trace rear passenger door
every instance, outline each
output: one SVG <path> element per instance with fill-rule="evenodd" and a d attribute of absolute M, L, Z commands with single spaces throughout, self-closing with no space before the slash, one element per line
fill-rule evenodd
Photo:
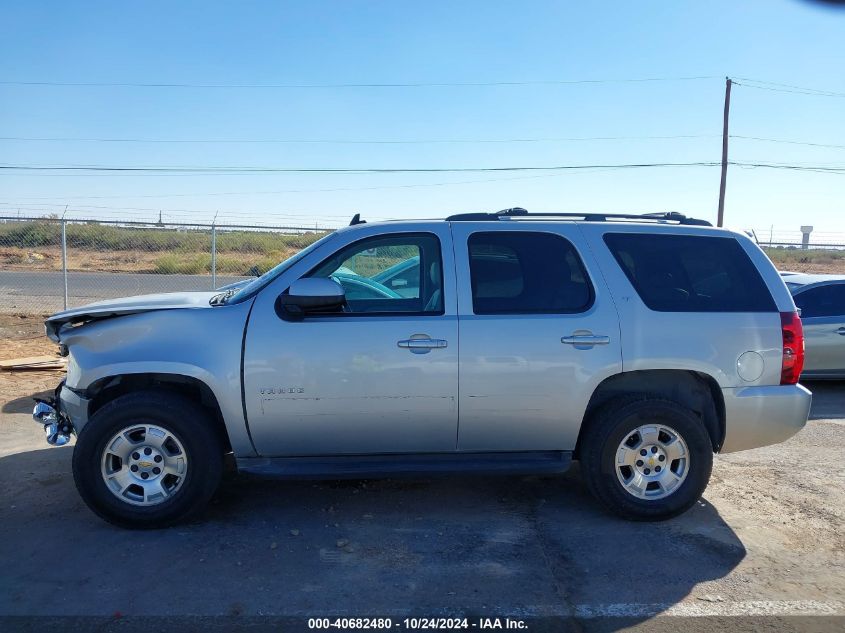
<path fill-rule="evenodd" d="M 457 268 L 459 325 L 459 451 L 508 451 L 573 450 L 590 394 L 604 378 L 621 370 L 621 354 L 617 314 L 596 266 L 582 242 L 577 225 L 526 223 L 514 222 L 452 223 Z"/>

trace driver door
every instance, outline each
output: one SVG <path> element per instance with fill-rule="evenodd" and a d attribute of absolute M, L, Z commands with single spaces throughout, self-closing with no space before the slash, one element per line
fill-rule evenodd
<path fill-rule="evenodd" d="M 444 231 L 382 233 L 347 242 L 301 276 L 332 278 L 344 287 L 347 301 L 342 312 L 307 314 L 302 321 L 283 321 L 273 307 L 281 288 L 267 287 L 256 300 L 247 329 L 244 354 L 244 386 L 249 428 L 258 453 L 267 456 L 415 453 L 455 451 L 457 433 L 457 323 L 451 238 L 444 222 Z M 409 260 L 419 275 L 396 288 L 377 280 Z"/>

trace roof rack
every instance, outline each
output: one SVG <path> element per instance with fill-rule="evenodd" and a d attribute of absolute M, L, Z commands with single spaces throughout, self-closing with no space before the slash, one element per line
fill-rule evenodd
<path fill-rule="evenodd" d="M 709 221 L 689 217 L 677 212 L 660 212 L 641 214 L 602 213 L 530 213 L 522 207 L 515 207 L 492 213 L 468 213 L 453 215 L 446 218 L 447 221 L 457 222 L 464 221 L 491 221 L 508 220 L 512 218 L 538 219 L 549 218 L 570 218 L 575 219 L 580 218 L 588 222 L 602 222 L 616 220 L 652 221 L 659 222 L 674 222 L 682 225 L 713 226 Z"/>

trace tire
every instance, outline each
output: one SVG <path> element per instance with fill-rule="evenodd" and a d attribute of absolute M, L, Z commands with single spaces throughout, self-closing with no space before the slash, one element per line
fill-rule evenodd
<path fill-rule="evenodd" d="M 601 407 L 589 420 L 580 448 L 582 471 L 588 488 L 595 497 L 612 512 L 630 520 L 665 520 L 681 514 L 695 504 L 705 490 L 712 470 L 713 448 L 708 432 L 696 414 L 677 403 L 656 397 L 639 396 L 617 399 Z M 617 459 L 624 464 L 618 466 Z"/>
<path fill-rule="evenodd" d="M 187 519 L 205 507 L 219 485 L 222 475 L 224 449 L 220 437 L 206 411 L 179 395 L 156 391 L 142 391 L 119 396 L 99 409 L 83 428 L 77 440 L 72 460 L 74 480 L 80 495 L 91 510 L 106 521 L 123 528 L 144 529 L 165 527 Z"/>

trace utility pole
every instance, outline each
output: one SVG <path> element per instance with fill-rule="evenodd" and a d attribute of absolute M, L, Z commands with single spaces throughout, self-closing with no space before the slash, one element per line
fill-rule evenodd
<path fill-rule="evenodd" d="M 722 228 L 724 221 L 724 206 L 728 158 L 729 121 L 730 103 L 730 99 L 732 80 L 726 76 L 726 83 L 723 120 L 722 151 L 720 190 L 718 207 L 717 226 Z"/>
<path fill-rule="evenodd" d="M 211 231 L 211 260 L 212 290 L 217 290 L 217 266 L 216 262 L 217 258 L 217 236 L 216 219 L 219 211 L 216 211 L 212 224 Z"/>
<path fill-rule="evenodd" d="M 68 264 L 67 251 L 66 228 L 66 222 L 65 218 L 68 207 L 67 204 L 61 218 L 61 243 L 62 265 L 63 273 L 64 297 L 64 310 L 68 310 Z"/>

